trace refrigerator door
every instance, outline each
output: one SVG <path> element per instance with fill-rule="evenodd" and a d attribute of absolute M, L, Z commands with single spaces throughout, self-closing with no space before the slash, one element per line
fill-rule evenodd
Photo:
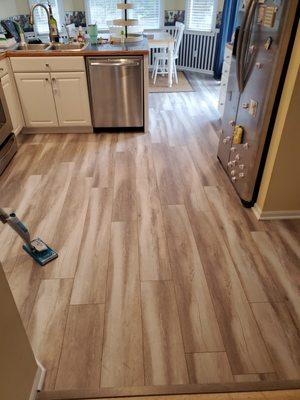
<path fill-rule="evenodd" d="M 266 0 L 262 2 L 250 0 L 246 14 L 248 22 L 244 24 L 247 28 L 240 44 L 244 50 L 238 49 L 236 62 L 232 66 L 232 75 L 229 83 L 224 116 L 222 137 L 220 141 L 218 156 L 244 204 L 252 206 L 259 171 L 261 166 L 261 160 L 266 141 L 267 134 L 289 41 L 297 6 L 296 1 L 292 4 L 287 0 L 276 1 Z M 241 127 L 244 133 L 240 144 L 233 144 L 233 127 L 229 128 L 234 118 L 234 124 Z M 233 101 L 229 101 L 231 87 L 233 87 Z M 234 81 L 234 71 L 236 71 L 236 77 Z M 255 10 L 250 8 L 255 4 Z"/>
<path fill-rule="evenodd" d="M 251 204 L 260 167 L 262 154 L 266 141 L 267 134 L 284 61 L 291 28 L 287 23 L 288 12 L 287 1 L 282 1 L 276 12 L 272 26 L 266 26 L 259 22 L 259 6 L 256 10 L 255 19 L 248 47 L 252 49 L 252 56 L 247 58 L 243 74 L 245 87 L 241 94 L 237 113 L 236 122 L 244 131 L 242 144 L 233 145 L 230 155 L 228 172 L 239 195 L 244 202 Z M 275 1 L 265 1 L 264 7 L 273 7 Z"/>

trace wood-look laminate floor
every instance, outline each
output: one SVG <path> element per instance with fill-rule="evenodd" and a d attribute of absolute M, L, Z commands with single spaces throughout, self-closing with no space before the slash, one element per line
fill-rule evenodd
<path fill-rule="evenodd" d="M 0 228 L 1 260 L 16 302 L 36 355 L 47 369 L 44 390 L 53 395 L 52 391 L 85 391 L 95 397 L 113 395 L 182 393 L 297 387 L 300 381 L 299 295 L 300 277 L 300 221 L 257 222 L 251 210 L 244 209 L 216 158 L 219 122 L 216 108 L 219 84 L 210 78 L 189 74 L 189 79 L 197 90 L 191 93 L 150 94 L 150 134 L 63 134 L 24 136 L 18 153 L 0 179 L 1 207 L 13 208 L 30 228 L 34 236 L 39 236 L 59 252 L 59 258 L 44 268 L 37 267 L 21 249 L 21 242 L 7 226 Z"/>

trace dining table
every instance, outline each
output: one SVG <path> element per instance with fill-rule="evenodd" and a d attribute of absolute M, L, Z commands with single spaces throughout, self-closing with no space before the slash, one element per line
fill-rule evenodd
<path fill-rule="evenodd" d="M 167 70 L 168 68 L 168 83 L 169 87 L 172 87 L 173 81 L 173 61 L 175 38 L 169 33 L 165 31 L 157 31 L 155 32 L 151 32 L 147 33 L 146 37 L 148 38 L 149 48 L 152 49 L 157 49 L 157 48 L 166 50 L 167 51 L 168 61 Z"/>

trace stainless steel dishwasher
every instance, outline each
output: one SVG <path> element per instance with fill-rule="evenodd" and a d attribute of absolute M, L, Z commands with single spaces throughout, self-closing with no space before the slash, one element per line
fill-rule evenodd
<path fill-rule="evenodd" d="M 90 99 L 91 103 L 93 126 L 96 128 L 113 128 L 142 127 L 144 124 L 143 83 L 143 57 L 92 57 L 87 57 L 87 64 Z"/>

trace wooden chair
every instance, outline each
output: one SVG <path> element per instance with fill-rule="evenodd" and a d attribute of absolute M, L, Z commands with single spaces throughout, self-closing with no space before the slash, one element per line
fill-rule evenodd
<path fill-rule="evenodd" d="M 166 75 L 168 72 L 168 55 L 167 51 L 154 54 L 154 66 L 152 75 L 152 79 L 154 79 L 154 84 L 156 84 L 157 76 L 158 74 L 162 75 Z M 178 84 L 178 79 L 176 61 L 179 56 L 179 51 L 180 47 L 183 37 L 185 26 L 182 22 L 176 22 L 176 28 L 174 36 L 175 42 L 173 57 L 173 72 L 175 79 L 176 84 Z"/>

